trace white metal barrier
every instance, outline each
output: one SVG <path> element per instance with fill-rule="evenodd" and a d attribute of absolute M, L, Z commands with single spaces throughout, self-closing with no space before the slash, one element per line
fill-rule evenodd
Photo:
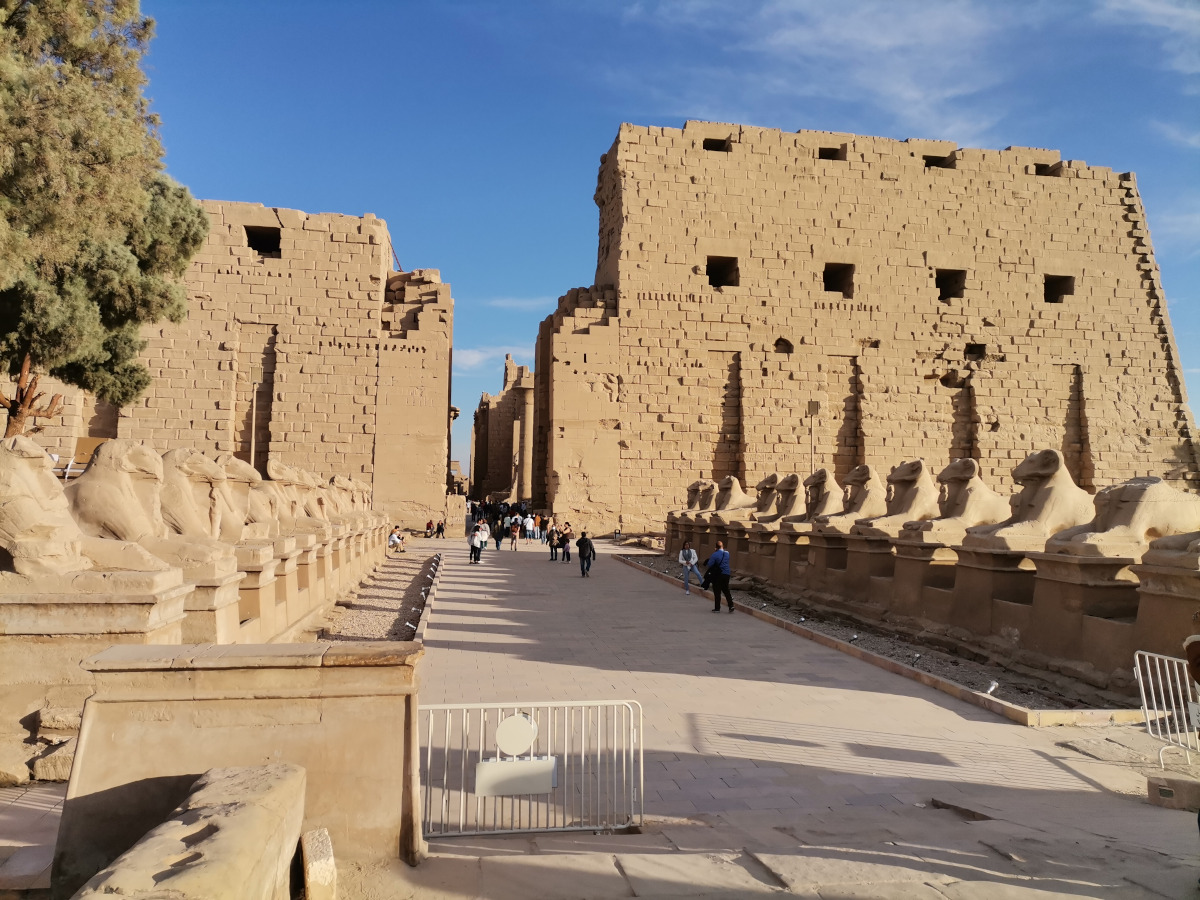
<path fill-rule="evenodd" d="M 1171 748 L 1182 749 L 1190 765 L 1192 751 L 1200 751 L 1200 736 L 1196 733 L 1200 722 L 1200 698 L 1197 693 L 1198 687 L 1189 674 L 1186 660 L 1138 650 L 1135 654 L 1134 673 L 1139 685 L 1143 712 L 1148 733 L 1166 743 L 1159 753 L 1160 767 L 1164 767 L 1163 754 Z"/>
<path fill-rule="evenodd" d="M 434 705 L 420 707 L 421 773 L 424 833 L 427 837 L 540 831 L 615 830 L 642 824 L 643 788 L 642 707 L 635 701 L 598 701 Z"/>

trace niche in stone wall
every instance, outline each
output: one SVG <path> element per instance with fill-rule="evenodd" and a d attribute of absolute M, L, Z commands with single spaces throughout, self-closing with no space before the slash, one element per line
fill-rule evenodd
<path fill-rule="evenodd" d="M 741 412 L 742 386 L 740 353 L 735 351 L 710 351 L 709 356 L 710 383 L 715 390 L 709 393 L 707 415 L 720 417 L 717 423 L 716 443 L 713 449 L 712 478 L 718 480 L 728 475 L 744 480 L 744 465 L 742 457 L 742 421 Z M 720 404 L 718 409 L 715 402 L 718 396 Z"/>
<path fill-rule="evenodd" d="M 265 474 L 270 442 L 276 366 L 277 325 L 263 323 L 242 323 L 238 322 L 238 344 L 234 410 L 235 456 L 251 464 L 261 473 Z"/>
<path fill-rule="evenodd" d="M 839 293 L 846 299 L 852 299 L 854 295 L 854 279 L 855 265 L 846 263 L 826 263 L 823 272 L 823 291 Z"/>
<path fill-rule="evenodd" d="M 836 403 L 840 398 L 842 404 L 840 421 L 837 433 L 837 442 L 833 464 L 834 474 L 839 482 L 854 468 L 863 462 L 864 437 L 862 427 L 861 399 L 862 395 L 862 375 L 858 357 L 831 357 L 829 361 L 828 392 L 831 403 Z"/>
<path fill-rule="evenodd" d="M 281 229 L 277 227 L 249 226 L 244 226 L 248 246 L 262 258 L 281 258 Z"/>
<path fill-rule="evenodd" d="M 1078 485 L 1088 490 L 1094 490 L 1094 467 L 1090 443 L 1083 373 L 1079 365 L 1070 366 L 1071 372 L 1069 394 L 1067 400 L 1063 439 L 1061 450 L 1068 470 Z"/>

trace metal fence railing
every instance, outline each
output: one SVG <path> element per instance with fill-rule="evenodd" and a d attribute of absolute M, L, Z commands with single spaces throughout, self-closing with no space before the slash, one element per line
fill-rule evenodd
<path fill-rule="evenodd" d="M 541 831 L 616 830 L 639 825 L 643 817 L 642 707 L 635 701 L 563 702 L 436 705 L 420 707 L 421 777 L 424 834 L 428 837 Z"/>
<path fill-rule="evenodd" d="M 1134 673 L 1139 686 L 1143 712 L 1148 733 L 1165 743 L 1159 754 L 1160 767 L 1165 767 L 1162 754 L 1173 748 L 1183 750 L 1189 765 L 1192 751 L 1200 752 L 1200 737 L 1197 732 L 1200 721 L 1200 698 L 1197 685 L 1188 673 L 1187 660 L 1138 650 L 1135 654 Z"/>

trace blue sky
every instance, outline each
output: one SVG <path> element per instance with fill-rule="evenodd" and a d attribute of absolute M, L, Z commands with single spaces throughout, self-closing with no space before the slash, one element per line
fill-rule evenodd
<path fill-rule="evenodd" d="M 888 136 L 945 139 L 970 147 L 1038 146 L 1138 176 L 1185 371 L 1191 387 L 1200 386 L 1200 0 L 838 0 L 672 0 L 522 0 L 414 2 L 194 2 L 142 0 L 159 25 L 147 63 L 153 107 L 162 117 L 168 169 L 200 198 L 252 201 L 315 212 L 374 213 L 386 220 L 403 268 L 440 268 L 456 300 L 454 402 L 464 410 L 454 430 L 454 456 L 467 464 L 471 413 L 482 392 L 499 390 L 504 352 L 529 364 L 538 323 L 570 287 L 591 285 L 595 264 L 598 216 L 592 198 L 598 164 L 622 121 L 679 127 L 688 118 Z"/>

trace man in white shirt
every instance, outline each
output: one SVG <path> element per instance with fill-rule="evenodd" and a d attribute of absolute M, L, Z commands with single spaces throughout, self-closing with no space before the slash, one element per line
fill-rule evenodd
<path fill-rule="evenodd" d="M 531 515 L 526 514 L 522 524 L 525 541 L 526 544 L 531 543 L 534 535 L 534 521 Z"/>

